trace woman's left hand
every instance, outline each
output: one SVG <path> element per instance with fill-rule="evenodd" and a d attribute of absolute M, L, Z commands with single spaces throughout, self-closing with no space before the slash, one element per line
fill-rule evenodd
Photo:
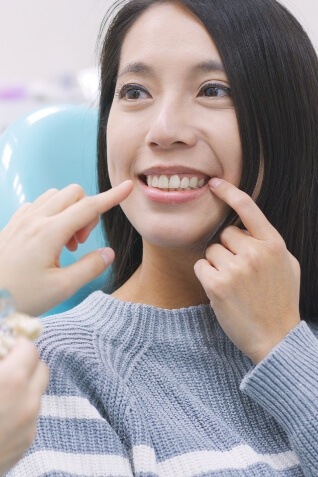
<path fill-rule="evenodd" d="M 257 365 L 300 321 L 299 305 L 300 285 L 300 266 L 295 257 L 287 250 L 284 240 L 275 228 L 269 222 L 250 196 L 225 180 L 219 180 L 219 184 L 213 187 L 213 180 L 209 182 L 210 188 L 215 195 L 235 210 L 247 230 L 242 230 L 234 226 L 226 227 L 220 235 L 220 243 L 210 245 L 206 252 L 206 258 L 195 263 L 195 272 L 203 287 L 219 322 L 224 331 L 235 345 Z"/>

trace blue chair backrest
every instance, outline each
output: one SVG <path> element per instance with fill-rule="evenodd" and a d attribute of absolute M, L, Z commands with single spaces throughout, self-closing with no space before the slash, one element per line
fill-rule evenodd
<path fill-rule="evenodd" d="M 6 224 L 14 212 L 25 202 L 31 202 L 46 190 L 53 187 L 60 189 L 71 183 L 79 183 L 89 195 L 97 193 L 97 176 L 96 171 L 97 111 L 84 106 L 74 105 L 60 105 L 47 107 L 31 113 L 11 124 L 0 136 L 0 230 Z M 66 266 L 73 263 L 86 253 L 105 245 L 105 240 L 99 224 L 84 244 L 80 245 L 76 252 L 70 252 L 64 248 L 61 258 L 61 266 Z M 88 284 L 77 292 L 74 296 L 47 313 L 59 313 L 76 305 L 86 297 L 91 292 L 102 287 L 107 279 L 108 271 L 101 276 Z"/>

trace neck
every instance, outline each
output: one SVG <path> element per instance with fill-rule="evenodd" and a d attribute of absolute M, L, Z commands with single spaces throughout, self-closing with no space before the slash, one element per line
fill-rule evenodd
<path fill-rule="evenodd" d="M 143 257 L 141 265 L 125 284 L 113 293 L 113 296 L 124 301 L 146 304 L 161 308 L 172 309 L 193 306 L 209 302 L 207 297 L 200 283 L 195 275 L 193 268 L 196 261 L 202 257 L 188 251 L 180 251 L 165 249 L 160 249 L 148 244 L 144 244 L 143 251 Z"/>

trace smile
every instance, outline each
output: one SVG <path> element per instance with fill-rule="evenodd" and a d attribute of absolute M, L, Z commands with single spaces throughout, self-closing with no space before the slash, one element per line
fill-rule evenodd
<path fill-rule="evenodd" d="M 206 191 L 209 178 L 190 175 L 187 176 L 183 174 L 162 175 L 148 175 L 138 177 L 139 178 L 138 184 L 147 199 L 151 201 L 163 204 L 180 204 L 190 202 L 200 198 Z"/>
<path fill-rule="evenodd" d="M 160 189 L 167 192 L 192 190 L 202 188 L 206 184 L 207 180 L 203 177 L 196 176 L 192 175 L 193 176 L 183 174 L 179 175 L 177 174 L 169 175 L 148 175 L 144 177 L 146 184 L 150 187 Z"/>

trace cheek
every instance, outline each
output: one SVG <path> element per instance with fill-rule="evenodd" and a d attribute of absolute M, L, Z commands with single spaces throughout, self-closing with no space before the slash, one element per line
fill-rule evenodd
<path fill-rule="evenodd" d="M 107 155 L 108 171 L 110 179 L 112 186 L 118 185 L 122 181 L 121 176 L 126 168 L 125 164 L 126 160 L 125 145 L 126 144 L 125 137 L 122 127 L 117 125 L 121 122 L 116 120 L 116 116 L 111 110 L 108 121 L 107 126 Z"/>
<path fill-rule="evenodd" d="M 238 127 L 234 111 L 232 114 L 226 115 L 214 123 L 213 131 L 210 137 L 210 143 L 220 163 L 224 179 L 227 180 L 237 186 L 239 185 L 242 171 L 242 150 Z"/>
<path fill-rule="evenodd" d="M 242 160 L 242 152 L 241 145 L 239 141 L 235 141 L 227 143 L 227 150 L 225 151 L 223 163 L 224 179 L 229 181 L 237 187 L 239 186 L 242 172 L 243 161 Z"/>
<path fill-rule="evenodd" d="M 215 150 L 222 166 L 223 178 L 237 187 L 239 187 L 240 184 L 243 166 L 243 158 L 241 141 L 239 133 L 239 129 L 235 114 L 228 117 L 228 122 L 224 122 L 220 125 L 219 134 L 215 136 Z M 224 219 L 231 209 L 222 201 L 218 199 L 218 209 L 221 217 Z"/>
<path fill-rule="evenodd" d="M 107 125 L 107 151 L 108 169 L 111 182 L 113 186 L 131 177 L 135 161 L 139 154 L 140 148 L 143 147 L 145 134 L 144 131 L 145 126 L 142 122 L 143 130 L 133 116 L 135 115 L 119 113 L 115 107 L 111 109 Z"/>
<path fill-rule="evenodd" d="M 107 123 L 106 134 L 107 157 L 107 166 L 110 179 L 112 186 L 114 186 L 114 181 L 113 183 L 114 175 L 114 163 L 113 158 L 116 157 L 117 152 L 116 149 L 116 130 L 114 130 L 113 123 L 113 119 L 112 108 L 111 108 Z"/>

